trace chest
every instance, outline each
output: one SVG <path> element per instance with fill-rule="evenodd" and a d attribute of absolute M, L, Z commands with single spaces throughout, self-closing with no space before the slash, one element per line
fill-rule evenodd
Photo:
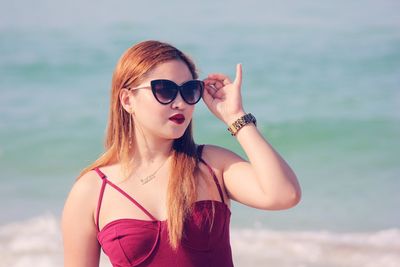
<path fill-rule="evenodd" d="M 122 218 L 132 218 L 142 220 L 150 220 L 151 216 L 159 220 L 165 220 L 167 216 L 168 183 L 171 178 L 168 171 L 160 171 L 156 176 L 146 183 L 142 183 L 139 177 L 120 182 L 109 180 L 111 183 L 106 185 L 102 198 L 101 211 L 99 214 L 99 226 L 100 228 L 109 222 L 115 220 Z M 211 200 L 222 201 L 214 179 L 208 174 L 208 170 L 201 166 L 199 173 L 195 173 L 197 200 Z M 150 217 L 146 212 L 151 213 Z"/>
<path fill-rule="evenodd" d="M 109 256 L 112 263 L 118 266 L 149 266 L 157 266 L 159 260 L 161 260 L 160 266 L 176 266 L 174 265 L 165 265 L 166 262 L 173 261 L 182 266 L 209 266 L 209 260 L 214 257 L 220 261 L 225 254 L 224 262 L 231 263 L 229 236 L 229 228 L 230 212 L 226 205 L 218 201 L 209 201 L 207 200 L 194 203 L 193 212 L 187 219 L 184 226 L 184 234 L 180 245 L 177 250 L 173 250 L 169 244 L 168 239 L 167 221 L 143 221 L 131 219 L 125 219 L 114 221 L 104 227 L 98 235 L 98 239 L 103 248 L 104 252 Z M 193 265 L 193 260 L 199 256 L 197 264 Z M 215 266 L 226 266 L 217 263 Z"/>

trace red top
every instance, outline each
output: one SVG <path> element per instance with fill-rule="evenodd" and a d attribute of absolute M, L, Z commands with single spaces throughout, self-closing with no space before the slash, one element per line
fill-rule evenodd
<path fill-rule="evenodd" d="M 233 266 L 229 235 L 230 211 L 225 203 L 220 185 L 212 169 L 201 157 L 201 153 L 203 146 L 199 146 L 199 158 L 208 168 L 216 184 L 222 201 L 212 200 L 203 200 L 193 203 L 193 212 L 185 221 L 183 238 L 177 250 L 173 250 L 169 243 L 167 221 L 160 221 L 150 214 L 146 209 L 119 187 L 107 179 L 106 175 L 97 168 L 95 170 L 103 180 L 97 208 L 97 224 L 105 187 L 108 184 L 117 190 L 126 197 L 146 214 L 151 220 L 144 220 L 128 218 L 119 219 L 109 222 L 100 230 L 97 225 L 98 231 L 97 238 L 104 252 L 109 257 L 113 267 L 130 267 L 159 266 L 187 267 L 202 266 L 229 267 Z M 212 215 L 215 208 L 214 221 Z"/>

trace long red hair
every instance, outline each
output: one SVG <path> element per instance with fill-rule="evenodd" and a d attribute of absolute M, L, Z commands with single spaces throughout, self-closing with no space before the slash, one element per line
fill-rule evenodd
<path fill-rule="evenodd" d="M 105 153 L 90 165 L 83 170 L 78 178 L 84 174 L 97 167 L 101 167 L 119 162 L 129 170 L 129 162 L 131 153 L 136 148 L 129 146 L 129 136 L 134 126 L 129 113 L 124 110 L 120 101 L 119 95 L 122 88 L 127 88 L 137 86 L 148 72 L 161 63 L 171 60 L 180 60 L 186 64 L 195 80 L 198 77 L 195 65 L 189 57 L 176 48 L 169 44 L 156 41 L 146 41 L 137 44 L 130 48 L 122 55 L 117 64 L 112 78 L 110 112 L 105 140 Z M 200 172 L 198 165 L 199 161 L 196 151 L 196 145 L 193 139 L 192 130 L 192 121 L 189 125 L 182 136 L 173 142 L 173 157 L 167 195 L 169 240 L 173 248 L 177 248 L 183 234 L 183 226 L 186 215 L 190 212 L 190 208 L 197 198 L 197 194 L 195 178 L 195 174 Z"/>

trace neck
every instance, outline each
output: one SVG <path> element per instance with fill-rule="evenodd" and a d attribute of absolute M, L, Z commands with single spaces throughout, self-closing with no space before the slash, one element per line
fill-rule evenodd
<path fill-rule="evenodd" d="M 133 151 L 131 160 L 137 165 L 150 165 L 155 162 L 166 159 L 170 155 L 172 150 L 173 140 L 164 139 L 147 136 L 136 135 L 132 141 Z"/>

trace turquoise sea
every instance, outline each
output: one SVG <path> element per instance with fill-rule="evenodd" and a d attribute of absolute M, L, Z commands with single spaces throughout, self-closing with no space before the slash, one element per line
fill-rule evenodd
<path fill-rule="evenodd" d="M 313 267 L 366 266 L 400 266 L 400 14 L 400 2 L 393 0 L 367 1 L 288 1 L 257 0 L 239 1 L 156 1 L 138 3 L 131 1 L 27 1 L 17 0 L 10 2 L 2 1 L 0 14 L 0 266 L 62 266 L 62 254 L 59 219 L 65 198 L 80 170 L 98 157 L 101 152 L 108 113 L 109 91 L 112 72 L 119 57 L 128 47 L 142 40 L 155 39 L 172 43 L 192 56 L 200 70 L 200 79 L 212 72 L 224 72 L 233 77 L 236 63 L 243 63 L 244 76 L 242 92 L 246 111 L 251 112 L 257 117 L 259 128 L 267 139 L 292 166 L 299 178 L 303 192 L 302 203 L 290 210 L 265 212 L 234 204 L 232 211 L 232 247 L 236 266 L 302 266 Z M 194 121 L 196 142 L 224 145 L 245 157 L 240 147 L 216 118 L 200 103 L 196 108 Z M 109 266 L 104 258 L 101 266 Z"/>

